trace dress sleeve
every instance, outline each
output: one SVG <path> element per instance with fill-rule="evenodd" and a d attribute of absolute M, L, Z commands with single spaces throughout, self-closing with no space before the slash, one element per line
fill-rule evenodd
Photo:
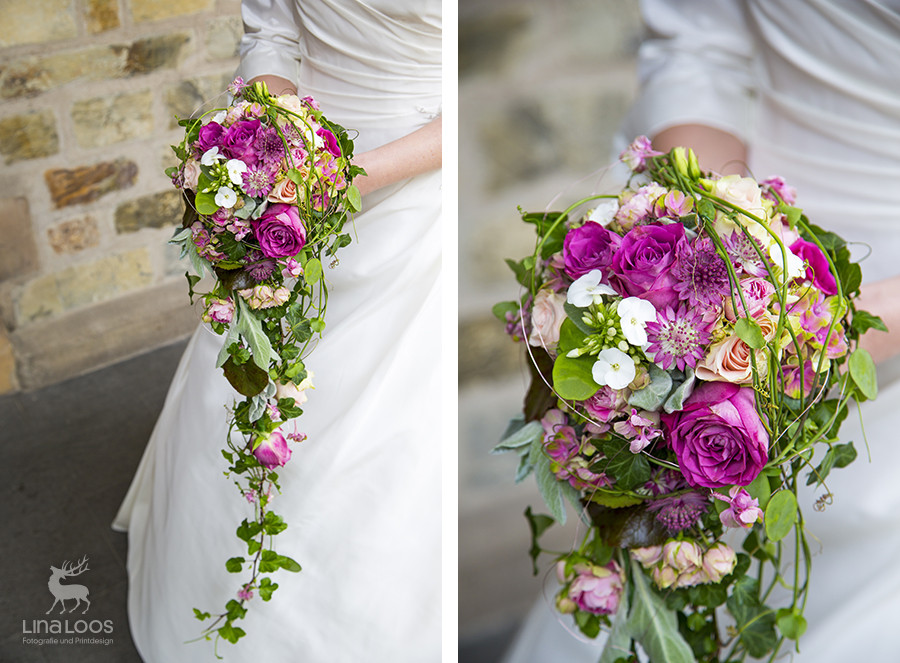
<path fill-rule="evenodd" d="M 238 73 L 246 80 L 263 75 L 276 75 L 291 81 L 297 81 L 300 47 L 299 49 L 300 35 L 299 18 L 295 12 L 296 0 L 243 0 L 241 8 L 244 32 L 240 45 L 241 62 Z"/>
<path fill-rule="evenodd" d="M 750 132 L 752 100 L 754 95 L 753 74 L 754 39 L 745 16 L 743 0 L 641 0 L 641 7 L 648 34 L 639 51 L 638 62 L 639 93 L 623 128 L 629 136 L 643 134 L 652 136 L 669 127 L 680 124 L 703 124 L 734 134 L 746 142 Z"/>

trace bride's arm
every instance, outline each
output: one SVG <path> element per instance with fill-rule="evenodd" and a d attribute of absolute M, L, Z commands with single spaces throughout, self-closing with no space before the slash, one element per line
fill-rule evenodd
<path fill-rule="evenodd" d="M 900 275 L 875 282 L 865 284 L 861 291 L 861 295 L 857 302 L 858 308 L 868 311 L 881 317 L 888 328 L 888 333 L 875 330 L 870 330 L 861 338 L 860 343 L 862 347 L 869 351 L 876 362 L 881 362 L 900 354 L 900 298 L 896 295 L 900 289 Z"/>

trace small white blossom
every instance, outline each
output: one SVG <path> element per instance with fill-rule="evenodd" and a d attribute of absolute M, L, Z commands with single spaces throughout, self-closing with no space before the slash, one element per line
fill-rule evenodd
<path fill-rule="evenodd" d="M 228 209 L 233 208 L 237 201 L 237 195 L 235 191 L 228 187 L 221 187 L 216 194 L 214 200 L 216 205 Z"/>
<path fill-rule="evenodd" d="M 219 154 L 219 149 L 216 145 L 205 152 L 202 156 L 200 162 L 203 165 L 207 166 L 211 166 L 215 164 L 218 160 L 224 158 L 223 156 Z"/>
<path fill-rule="evenodd" d="M 623 389 L 634 380 L 636 373 L 636 367 L 633 359 L 627 354 L 616 348 L 609 348 L 600 352 L 592 368 L 592 377 L 597 384 L 618 390 Z"/>
<path fill-rule="evenodd" d="M 233 184 L 240 186 L 243 181 L 242 174 L 247 171 L 247 166 L 243 161 L 236 159 L 231 159 L 226 162 L 226 168 L 230 179 Z"/>
<path fill-rule="evenodd" d="M 574 281 L 567 291 L 567 302 L 577 307 L 582 308 L 588 307 L 593 303 L 600 303 L 603 295 L 616 295 L 615 291 L 609 286 L 601 283 L 602 275 L 601 270 L 593 270 Z"/>
<path fill-rule="evenodd" d="M 209 120 L 210 122 L 214 122 L 222 125 L 228 113 L 224 110 L 221 110 L 212 116 Z"/>
<path fill-rule="evenodd" d="M 595 222 L 605 226 L 614 218 L 619 208 L 617 200 L 613 199 L 602 199 L 595 208 L 589 210 L 585 218 L 587 220 Z"/>
<path fill-rule="evenodd" d="M 648 341 L 646 330 L 646 323 L 656 319 L 656 309 L 649 301 L 636 297 L 628 297 L 619 302 L 617 309 L 619 315 L 622 332 L 629 343 L 635 346 L 644 346 Z"/>
<path fill-rule="evenodd" d="M 783 254 L 781 247 L 777 242 L 773 242 L 769 249 L 770 258 L 777 267 L 785 272 L 787 280 L 804 276 L 806 270 L 804 261 L 791 252 L 786 246 Z M 785 271 L 785 259 L 787 268 Z"/>

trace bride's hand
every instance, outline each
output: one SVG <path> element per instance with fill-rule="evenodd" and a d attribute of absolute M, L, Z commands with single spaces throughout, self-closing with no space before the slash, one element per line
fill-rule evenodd
<path fill-rule="evenodd" d="M 261 82 L 265 83 L 270 94 L 277 96 L 288 94 L 296 95 L 297 91 L 296 86 L 289 80 L 278 76 L 270 75 L 262 75 L 254 78 L 247 82 L 248 86 L 252 85 L 257 82 Z"/>
<path fill-rule="evenodd" d="M 872 329 L 866 332 L 860 339 L 860 346 L 869 351 L 875 361 L 880 362 L 891 358 L 900 353 L 900 302 L 896 294 L 900 285 L 900 276 L 897 276 L 866 284 L 862 287 L 860 297 L 857 301 L 858 308 L 869 312 L 882 318 L 888 329 L 887 333 Z"/>

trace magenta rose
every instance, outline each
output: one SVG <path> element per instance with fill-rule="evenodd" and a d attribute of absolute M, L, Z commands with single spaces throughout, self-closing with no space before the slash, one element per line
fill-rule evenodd
<path fill-rule="evenodd" d="M 575 280 L 595 269 L 603 271 L 604 283 L 608 278 L 607 270 L 622 241 L 620 236 L 607 230 L 604 226 L 594 222 L 588 222 L 581 226 L 568 232 L 564 239 L 563 254 L 566 273 Z"/>
<path fill-rule="evenodd" d="M 298 210 L 296 206 L 281 203 L 277 203 L 269 206 L 259 219 L 252 222 L 253 230 L 262 251 L 268 257 L 276 258 L 294 256 L 303 248 L 306 238 L 306 231 L 300 219 Z"/>
<path fill-rule="evenodd" d="M 290 459 L 292 453 L 284 436 L 279 431 L 274 431 L 264 438 L 260 444 L 253 450 L 253 454 L 262 466 L 270 469 L 275 467 L 282 466 Z"/>
<path fill-rule="evenodd" d="M 210 122 L 199 129 L 199 135 L 197 143 L 197 149 L 201 155 L 210 149 L 221 144 L 222 137 L 225 132 L 225 128 L 220 124 L 216 122 Z"/>
<path fill-rule="evenodd" d="M 636 226 L 625 235 L 611 262 L 610 285 L 623 296 L 636 296 L 650 301 L 658 310 L 670 306 L 675 307 L 678 303 L 678 296 L 675 287 L 676 280 L 669 273 L 675 261 L 678 248 L 687 242 L 682 224 L 652 224 Z"/>
<path fill-rule="evenodd" d="M 675 452 L 683 475 L 691 485 L 711 488 L 734 485 L 746 486 L 756 478 L 767 462 L 768 454 L 768 435 L 756 411 L 753 389 L 726 382 L 709 382 L 703 384 L 686 400 L 683 411 L 660 415 L 668 443 Z"/>
<path fill-rule="evenodd" d="M 820 290 L 828 296 L 837 294 L 837 285 L 834 277 L 830 272 L 828 260 L 820 248 L 814 243 L 805 240 L 801 238 L 790 245 L 790 251 L 807 264 L 806 277 Z"/>
<path fill-rule="evenodd" d="M 320 127 L 316 132 L 317 135 L 321 137 L 324 141 L 326 150 L 336 157 L 341 157 L 341 152 L 335 137 L 332 132 L 324 127 Z"/>
<path fill-rule="evenodd" d="M 259 119 L 236 121 L 223 135 L 221 143 L 223 152 L 228 158 L 239 159 L 249 165 L 253 165 L 258 161 L 258 157 L 253 146 L 261 126 Z"/>

